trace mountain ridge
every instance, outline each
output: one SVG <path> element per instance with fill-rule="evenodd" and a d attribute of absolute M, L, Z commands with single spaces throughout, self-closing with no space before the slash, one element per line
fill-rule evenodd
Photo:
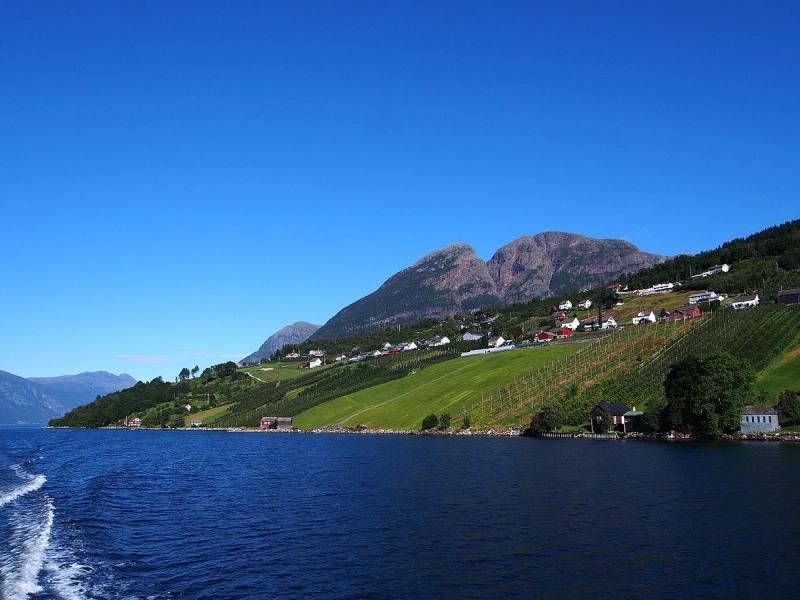
<path fill-rule="evenodd" d="M 242 363 L 254 363 L 266 358 L 270 358 L 275 351 L 280 350 L 284 345 L 299 344 L 307 340 L 321 326 L 304 321 L 298 321 L 282 328 L 268 337 L 257 350 L 241 360 Z"/>
<path fill-rule="evenodd" d="M 549 230 L 532 236 L 522 236 L 498 249 L 488 261 L 481 259 L 469 244 L 458 242 L 427 254 L 408 267 L 391 276 L 373 292 L 341 309 L 313 334 L 310 339 L 337 338 L 372 328 L 407 324 L 429 318 L 440 318 L 459 312 L 528 301 L 580 288 L 590 288 L 626 274 L 663 262 L 667 257 L 640 251 L 635 245 L 623 240 L 590 238 L 582 235 Z"/>

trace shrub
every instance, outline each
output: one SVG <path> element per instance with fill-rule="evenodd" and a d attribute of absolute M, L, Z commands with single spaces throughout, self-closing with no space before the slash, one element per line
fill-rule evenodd
<path fill-rule="evenodd" d="M 434 414 L 430 414 L 423 419 L 422 424 L 422 430 L 427 430 L 435 428 L 439 423 L 438 417 Z"/>
<path fill-rule="evenodd" d="M 471 426 L 471 420 L 469 415 L 465 415 L 463 418 L 462 423 L 462 429 L 469 429 Z"/>

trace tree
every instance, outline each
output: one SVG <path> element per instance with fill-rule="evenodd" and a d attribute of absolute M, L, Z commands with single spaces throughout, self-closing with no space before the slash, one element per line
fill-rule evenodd
<path fill-rule="evenodd" d="M 800 394 L 794 391 L 786 390 L 779 395 L 776 407 L 779 414 L 779 422 L 781 426 L 795 425 L 800 424 Z"/>
<path fill-rule="evenodd" d="M 542 433 L 552 431 L 560 428 L 563 424 L 563 413 L 558 405 L 552 404 L 544 407 L 532 417 L 530 428 L 536 433 Z"/>
<path fill-rule="evenodd" d="M 430 414 L 423 419 L 422 424 L 422 430 L 427 430 L 435 428 L 439 422 L 438 417 L 434 414 Z"/>
<path fill-rule="evenodd" d="M 189 369 L 184 367 L 185 368 L 182 368 L 179 374 L 179 379 L 182 381 L 188 379 L 190 375 L 190 373 Z"/>
<path fill-rule="evenodd" d="M 462 424 L 462 429 L 469 429 L 471 426 L 471 419 L 469 415 L 468 414 L 463 417 Z"/>
<path fill-rule="evenodd" d="M 200 370 L 199 366 L 195 365 L 191 370 L 191 375 L 192 377 L 196 377 Z"/>
<path fill-rule="evenodd" d="M 448 413 L 443 413 L 439 418 L 439 422 L 440 428 L 444 429 L 448 429 L 450 427 L 451 419 L 451 415 Z"/>
<path fill-rule="evenodd" d="M 665 380 L 665 393 L 667 402 L 661 419 L 662 425 L 666 428 L 715 437 L 723 433 L 730 433 L 739 430 L 742 406 L 750 402 L 753 396 L 752 386 L 755 379 L 755 374 L 749 362 L 724 353 L 720 353 L 701 359 L 690 357 L 673 366 Z"/>

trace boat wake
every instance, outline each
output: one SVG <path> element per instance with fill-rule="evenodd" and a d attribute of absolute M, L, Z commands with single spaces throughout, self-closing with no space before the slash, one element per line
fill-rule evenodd
<path fill-rule="evenodd" d="M 3 599 L 12 599 L 25 598 L 29 595 L 41 592 L 42 588 L 38 582 L 39 573 L 44 563 L 46 551 L 49 545 L 54 516 L 54 507 L 49 497 L 45 497 L 43 509 L 36 514 L 20 510 L 15 511 L 12 518 L 13 527 L 11 537 L 8 542 L 8 551 L 0 555 L 0 574 L 2 578 L 0 589 Z"/>
<path fill-rule="evenodd" d="M 25 495 L 36 491 L 42 487 L 46 481 L 45 475 L 29 475 L 25 473 L 19 468 L 14 469 L 20 477 L 27 480 L 26 482 L 11 490 L 0 495 L 0 508 L 8 504 Z"/>

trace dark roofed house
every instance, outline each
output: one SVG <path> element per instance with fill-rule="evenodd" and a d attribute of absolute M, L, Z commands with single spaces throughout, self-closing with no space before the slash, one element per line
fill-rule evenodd
<path fill-rule="evenodd" d="M 285 431 L 291 430 L 293 425 L 293 421 L 292 417 L 277 417 L 277 429 Z"/>
<path fill-rule="evenodd" d="M 274 429 L 276 425 L 277 421 L 277 417 L 262 417 L 260 423 L 260 428 L 263 430 L 270 429 Z"/>
<path fill-rule="evenodd" d="M 783 304 L 800 304 L 800 288 L 794 288 L 780 291 L 777 295 L 778 303 Z"/>
<path fill-rule="evenodd" d="M 750 405 L 743 408 L 742 413 L 740 429 L 742 433 L 759 433 L 775 431 L 779 428 L 778 415 L 778 411 L 773 408 L 768 406 Z"/>
<path fill-rule="evenodd" d="M 591 414 L 591 428 L 593 433 L 599 433 L 618 430 L 625 431 L 625 414 L 629 412 L 630 408 L 625 404 L 611 403 L 602 403 L 595 406 Z M 609 418 L 609 422 L 605 421 Z"/>

